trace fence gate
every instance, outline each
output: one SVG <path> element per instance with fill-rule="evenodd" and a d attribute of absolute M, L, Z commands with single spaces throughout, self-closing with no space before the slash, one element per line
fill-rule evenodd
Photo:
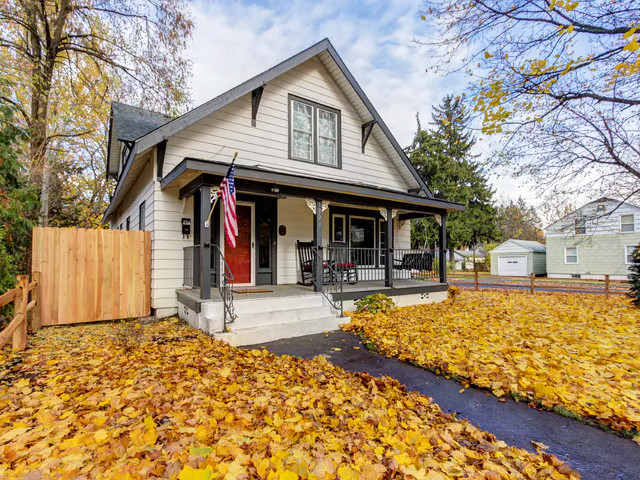
<path fill-rule="evenodd" d="M 41 292 L 41 325 L 59 325 L 145 316 L 150 314 L 151 259 L 150 244 L 150 232 L 142 231 L 37 227 L 33 230 L 32 249 L 32 272 L 40 272 Z"/>

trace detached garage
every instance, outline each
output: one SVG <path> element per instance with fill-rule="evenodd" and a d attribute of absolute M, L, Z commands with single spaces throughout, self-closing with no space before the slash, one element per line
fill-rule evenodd
<path fill-rule="evenodd" d="M 546 275 L 546 246 L 536 241 L 530 241 L 510 239 L 490 251 L 491 271 L 491 275 L 506 276 L 530 276 L 531 272 L 537 275 Z"/>

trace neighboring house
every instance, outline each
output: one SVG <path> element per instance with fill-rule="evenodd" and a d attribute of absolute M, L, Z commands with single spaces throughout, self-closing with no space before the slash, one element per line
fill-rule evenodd
<path fill-rule="evenodd" d="M 474 264 L 484 264 L 487 254 L 482 247 L 478 247 L 475 251 L 473 250 L 454 250 L 455 270 L 474 270 Z"/>
<path fill-rule="evenodd" d="M 548 276 L 554 278 L 570 278 L 603 279 L 607 273 L 611 279 L 626 280 L 634 248 L 640 243 L 640 207 L 614 199 L 604 197 L 587 204 L 546 228 L 547 248 L 547 268 Z"/>
<path fill-rule="evenodd" d="M 536 241 L 509 239 L 496 247 L 490 251 L 491 274 L 501 276 L 530 276 L 532 272 L 536 275 L 543 275 L 547 273 L 546 266 L 546 246 Z"/>
<path fill-rule="evenodd" d="M 435 198 L 328 40 L 324 40 L 174 120 L 153 112 L 119 104 L 112 105 L 109 141 L 108 174 L 117 179 L 117 185 L 103 220 L 115 228 L 142 228 L 152 231 L 151 304 L 157 317 L 178 313 L 194 325 L 211 332 L 219 332 L 238 315 L 231 332 L 221 336 L 236 344 L 262 342 L 277 338 L 317 332 L 337 327 L 336 312 L 342 302 L 349 302 L 379 291 L 393 296 L 401 305 L 446 299 L 446 264 L 436 261 L 446 247 L 442 241 L 440 251 L 410 250 L 411 219 L 434 215 L 440 223 L 440 235 L 446 235 L 446 212 L 464 210 L 464 206 Z M 236 249 L 227 248 L 224 238 L 224 212 L 220 201 L 210 215 L 211 197 L 226 173 L 235 151 L 239 153 L 235 165 L 239 235 Z"/>

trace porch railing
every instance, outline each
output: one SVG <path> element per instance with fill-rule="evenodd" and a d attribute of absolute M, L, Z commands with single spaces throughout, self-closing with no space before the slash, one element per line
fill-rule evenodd
<path fill-rule="evenodd" d="M 314 265 L 322 264 L 322 284 L 319 289 L 323 294 L 333 308 L 340 311 L 340 317 L 344 317 L 344 301 L 342 296 L 343 292 L 343 285 L 346 273 L 344 269 L 339 266 L 336 262 L 324 258 L 325 254 L 322 247 L 312 246 L 312 252 Z M 314 274 L 313 283 L 317 285 L 318 277 Z M 330 255 L 330 250 L 327 248 L 327 254 Z"/>
<path fill-rule="evenodd" d="M 386 281 L 387 248 L 365 248 L 332 246 L 324 248 L 324 262 L 343 272 L 344 281 L 349 283 Z M 439 251 L 424 249 L 391 249 L 391 257 L 393 262 L 392 275 L 392 280 L 435 280 L 437 276 L 439 260 Z"/>
<path fill-rule="evenodd" d="M 213 258 L 218 266 L 217 271 L 222 272 L 217 282 L 217 287 L 223 302 L 224 316 L 224 332 L 228 331 L 227 326 L 235 321 L 236 317 L 233 301 L 233 282 L 235 278 L 218 245 L 212 244 L 211 246 Z"/>
<path fill-rule="evenodd" d="M 200 245 L 191 245 L 183 248 L 184 257 L 183 270 L 183 285 L 189 287 L 200 287 Z"/>

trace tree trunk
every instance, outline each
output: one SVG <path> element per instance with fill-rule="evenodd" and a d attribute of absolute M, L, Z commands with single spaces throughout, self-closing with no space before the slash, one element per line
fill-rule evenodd
<path fill-rule="evenodd" d="M 456 270 L 455 261 L 455 250 L 453 247 L 449 249 L 449 260 L 451 267 L 451 268 L 454 272 Z"/>

